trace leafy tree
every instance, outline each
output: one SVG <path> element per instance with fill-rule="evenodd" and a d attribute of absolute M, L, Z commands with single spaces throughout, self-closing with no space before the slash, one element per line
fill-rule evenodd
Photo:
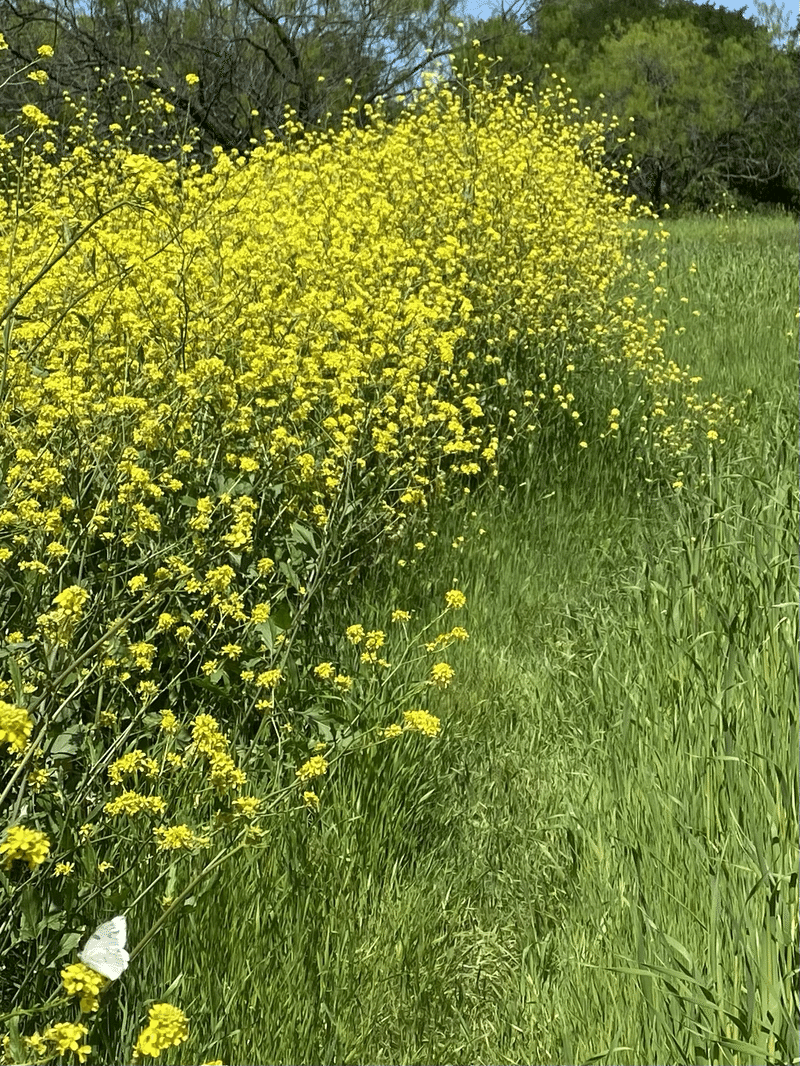
<path fill-rule="evenodd" d="M 634 116 L 636 165 L 632 186 L 639 195 L 645 192 L 658 210 L 670 189 L 683 196 L 697 181 L 713 172 L 715 141 L 720 131 L 735 127 L 739 119 L 727 88 L 729 69 L 745 59 L 740 46 L 730 38 L 725 41 L 725 57 L 713 57 L 709 51 L 707 34 L 688 21 L 653 19 L 624 29 L 618 24 L 617 35 L 605 39 L 584 74 L 580 90 L 589 97 L 604 93 L 609 110 Z"/>
<path fill-rule="evenodd" d="M 635 159 L 628 190 L 660 207 L 667 195 L 672 203 L 703 204 L 715 201 L 724 188 L 790 205 L 797 203 L 799 146 L 796 118 L 800 104 L 796 38 L 778 11 L 761 0 L 763 24 L 744 16 L 745 8 L 729 11 L 710 3 L 697 4 L 684 0 L 542 0 L 522 12 L 469 23 L 465 42 L 457 51 L 457 66 L 473 68 L 480 54 L 503 56 L 492 65 L 493 79 L 508 73 L 539 85 L 549 66 L 563 76 L 581 107 L 593 106 L 599 118 L 634 116 L 635 139 L 619 144 L 615 136 L 608 139 L 608 160 L 613 165 L 630 153 Z"/>
<path fill-rule="evenodd" d="M 111 85 L 112 74 L 120 68 L 139 69 L 143 89 L 160 89 L 174 110 L 176 127 L 187 123 L 200 129 L 206 150 L 216 144 L 245 151 L 264 128 L 279 131 L 289 107 L 305 127 L 321 127 L 337 122 L 352 107 L 363 122 L 370 102 L 410 86 L 418 73 L 437 57 L 447 54 L 457 18 L 453 12 L 457 0 L 299 0 L 290 4 L 285 0 L 89 0 L 88 7 L 71 0 L 0 0 L 0 19 L 11 50 L 6 56 L 15 63 L 32 61 L 40 44 L 52 44 L 56 52 L 49 65 L 50 104 L 57 105 L 64 90 L 93 99 L 101 85 L 105 124 L 118 120 L 130 85 L 123 80 Z M 0 97 L 0 111 L 16 112 L 21 102 L 20 85 L 11 82 Z M 161 138 L 156 128 L 141 131 L 142 148 L 158 153 Z M 198 75 L 196 87 L 186 86 L 186 74 Z"/>

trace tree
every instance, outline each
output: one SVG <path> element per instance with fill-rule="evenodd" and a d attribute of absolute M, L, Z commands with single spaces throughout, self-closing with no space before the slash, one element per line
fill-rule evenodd
<path fill-rule="evenodd" d="M 455 0 L 299 0 L 291 5 L 285 0 L 89 0 L 88 8 L 69 0 L 0 0 L 0 19 L 12 50 L 8 57 L 17 63 L 33 61 L 40 43 L 52 44 L 56 52 L 50 63 L 49 104 L 58 107 L 63 92 L 86 95 L 91 103 L 102 85 L 102 118 L 107 126 L 118 118 L 130 85 L 111 76 L 121 68 L 138 69 L 143 90 L 159 89 L 174 110 L 176 127 L 187 123 L 200 129 L 203 147 L 246 150 L 265 127 L 278 132 L 290 107 L 304 126 L 318 128 L 337 122 L 352 107 L 363 122 L 368 104 L 412 85 L 416 75 L 438 56 L 446 56 L 455 26 Z M 20 85 L 11 83 L 0 98 L 0 106 L 7 114 L 19 109 Z M 158 154 L 163 138 L 154 126 L 151 133 L 142 128 L 140 148 Z M 186 85 L 187 73 L 200 79 L 194 89 Z"/>
<path fill-rule="evenodd" d="M 634 116 L 636 168 L 632 175 L 632 188 L 640 197 L 646 195 L 658 211 L 667 193 L 684 198 L 698 182 L 713 182 L 717 151 L 714 143 L 722 131 L 737 127 L 739 119 L 728 89 L 730 69 L 744 59 L 739 45 L 729 38 L 725 43 L 724 58 L 710 55 L 707 34 L 688 21 L 653 19 L 624 29 L 618 25 L 616 34 L 604 40 L 582 79 L 582 91 L 590 96 L 604 93 L 609 111 Z"/>
<path fill-rule="evenodd" d="M 800 106 L 796 33 L 763 1 L 765 25 L 745 16 L 745 7 L 733 12 L 710 3 L 697 4 L 682 0 L 540 0 L 522 14 L 470 23 L 465 44 L 458 50 L 460 65 L 474 66 L 479 53 L 504 57 L 492 65 L 492 77 L 499 81 L 506 72 L 540 86 L 547 64 L 565 80 L 581 107 L 592 106 L 600 119 L 634 116 L 635 140 L 619 144 L 615 135 L 608 138 L 608 163 L 614 165 L 630 153 L 635 159 L 628 190 L 660 207 L 667 195 L 672 203 L 708 204 L 725 189 L 798 206 L 798 134 L 796 116 Z"/>

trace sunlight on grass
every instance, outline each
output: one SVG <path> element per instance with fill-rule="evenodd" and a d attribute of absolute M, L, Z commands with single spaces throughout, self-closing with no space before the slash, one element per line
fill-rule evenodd
<path fill-rule="evenodd" d="M 3 357 L 0 375 L 0 740 L 3 744 L 0 953 L 4 1062 L 323 1063 L 788 1063 L 797 1058 L 796 646 L 797 409 L 789 402 L 789 355 L 798 339 L 785 220 L 683 220 L 670 225 L 638 216 L 601 164 L 604 130 L 584 117 L 566 121 L 568 93 L 558 87 L 538 98 L 464 83 L 455 91 L 431 82 L 393 123 L 375 106 L 368 126 L 310 136 L 288 115 L 281 142 L 269 136 L 246 158 L 220 151 L 208 173 L 190 162 L 194 131 L 178 130 L 169 164 L 132 153 L 121 125 L 102 138 L 90 108 L 65 100 L 67 147 L 54 149 L 55 119 L 29 104 L 0 142 Z M 128 70 L 138 121 L 164 112 L 163 101 Z M 114 941 L 74 960 L 85 934 L 110 920 Z"/>

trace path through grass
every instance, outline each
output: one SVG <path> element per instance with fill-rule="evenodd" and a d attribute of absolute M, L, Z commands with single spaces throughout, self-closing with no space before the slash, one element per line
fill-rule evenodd
<path fill-rule="evenodd" d="M 323 813 L 311 828 L 301 824 L 224 879 L 187 916 L 181 931 L 213 965 L 182 984 L 183 1002 L 201 1001 L 199 1045 L 228 1062 L 357 1064 L 650 1063 L 784 1064 L 797 1061 L 797 459 L 795 264 L 796 227 L 787 221 L 686 221 L 674 224 L 667 294 L 674 327 L 667 354 L 701 372 L 716 392 L 755 392 L 747 429 L 719 465 L 669 499 L 634 490 L 632 472 L 605 469 L 587 453 L 569 459 L 558 483 L 534 468 L 524 487 L 477 501 L 472 537 L 455 550 L 445 514 L 435 542 L 412 567 L 376 575 L 357 602 L 376 613 L 430 604 L 428 574 L 449 575 L 467 595 L 469 641 L 461 654 L 440 740 L 404 739 L 419 748 L 413 763 L 388 746 L 345 766 L 326 789 Z"/>

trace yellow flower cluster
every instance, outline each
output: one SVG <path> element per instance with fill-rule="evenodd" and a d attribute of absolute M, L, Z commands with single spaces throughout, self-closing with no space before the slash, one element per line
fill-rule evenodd
<path fill-rule="evenodd" d="M 635 295 L 609 283 L 628 269 L 631 243 L 619 224 L 625 213 L 597 163 L 603 131 L 589 123 L 568 125 L 560 119 L 558 88 L 537 108 L 522 94 L 474 89 L 469 125 L 457 94 L 441 87 L 421 93 L 411 121 L 390 125 L 377 109 L 369 127 L 306 138 L 294 147 L 269 138 L 242 163 L 219 152 L 209 173 L 192 164 L 176 183 L 176 167 L 109 146 L 78 147 L 59 164 L 29 155 L 25 173 L 8 172 L 35 205 L 0 242 L 8 269 L 2 303 L 16 301 L 4 386 L 16 420 L 3 431 L 24 459 L 11 465 L 2 527 L 37 546 L 37 531 L 83 530 L 133 546 L 177 520 L 195 533 L 198 547 L 210 541 L 233 552 L 251 551 L 258 524 L 256 485 L 283 484 L 283 516 L 324 526 L 351 465 L 382 470 L 381 483 L 397 485 L 395 510 L 424 507 L 429 494 L 449 481 L 496 470 L 500 423 L 508 422 L 507 390 L 532 384 L 539 369 L 552 381 L 553 357 L 544 368 L 532 363 L 532 346 L 587 353 L 647 371 L 658 388 L 683 373 L 658 361 L 661 326 L 640 313 Z M 89 478 L 78 516 L 63 489 L 86 478 L 97 454 L 111 454 L 125 437 L 134 443 L 116 454 L 116 484 Z M 231 488 L 192 501 L 175 497 L 190 469 L 230 471 Z M 43 233 L 63 232 L 68 253 L 48 263 L 41 279 Z M 684 423 L 671 419 L 658 437 L 684 447 Z M 556 399 L 575 418 L 571 394 Z M 528 387 L 524 406 L 537 408 L 536 394 Z M 36 125 L 44 122 L 30 104 L 25 112 Z M 428 210 L 419 212 L 419 188 L 424 188 Z"/>
<path fill-rule="evenodd" d="M 41 1032 L 22 1038 L 25 1045 L 38 1062 L 43 1062 L 54 1057 L 63 1058 L 70 1054 L 76 1056 L 78 1064 L 86 1062 L 92 1051 L 91 1046 L 83 1042 L 89 1031 L 87 1027 L 79 1023 L 61 1022 L 49 1026 Z"/>
<path fill-rule="evenodd" d="M 583 427 L 577 380 L 622 364 L 645 375 L 659 392 L 642 431 L 682 453 L 694 418 L 711 441 L 728 413 L 696 398 L 683 419 L 669 390 L 683 374 L 659 362 L 661 324 L 642 314 L 630 273 L 635 242 L 622 224 L 630 215 L 599 163 L 604 130 L 587 121 L 564 122 L 558 86 L 537 103 L 524 94 L 472 86 L 467 123 L 460 94 L 441 85 L 421 91 L 404 122 L 390 123 L 377 107 L 365 129 L 346 118 L 343 130 L 285 142 L 269 137 L 244 160 L 218 152 L 210 171 L 188 162 L 162 164 L 118 143 L 102 143 L 82 134 L 58 162 L 32 132 L 23 168 L 10 147 L 3 149 L 5 193 L 31 205 L 0 238 L 5 263 L 0 306 L 7 306 L 0 458 L 6 465 L 0 548 L 10 575 L 16 567 L 32 607 L 25 624 L 33 644 L 14 658 L 21 672 L 39 681 L 47 648 L 102 647 L 83 667 L 123 686 L 140 673 L 124 697 L 129 708 L 155 701 L 177 656 L 210 685 L 256 681 L 262 690 L 242 704 L 261 711 L 272 707 L 280 643 L 340 504 L 355 476 L 364 513 L 379 506 L 387 535 L 436 494 L 497 470 L 504 441 L 549 405 Z M 105 639 L 119 617 L 118 581 L 141 607 L 126 638 Z M 347 635 L 370 664 L 380 665 L 378 634 L 353 626 Z M 463 607 L 463 593 L 450 590 L 447 608 Z M 62 234 L 60 246 L 45 254 L 50 233 Z M 600 427 L 616 434 L 622 415 Z M 429 210 L 418 211 L 421 187 Z"/>
<path fill-rule="evenodd" d="M 61 645 L 67 645 L 72 638 L 77 623 L 82 617 L 84 606 L 89 596 L 88 591 L 80 586 L 71 586 L 54 597 L 54 608 L 45 614 L 39 616 L 38 623 L 42 631 L 48 638 Z"/>
<path fill-rule="evenodd" d="M 108 986 L 108 979 L 86 965 L 80 962 L 67 965 L 61 972 L 61 976 L 64 987 L 69 996 L 80 996 L 80 1008 L 82 1013 L 89 1014 L 94 1013 L 99 1007 L 99 997 L 102 990 Z"/>
<path fill-rule="evenodd" d="M 455 676 L 455 672 L 449 664 L 443 662 L 435 664 L 431 669 L 430 674 L 429 684 L 439 688 L 445 688 L 449 686 Z"/>
<path fill-rule="evenodd" d="M 155 760 L 147 756 L 140 749 L 130 752 L 118 759 L 108 767 L 108 775 L 110 780 L 116 784 L 120 783 L 125 775 L 132 774 L 142 771 L 148 777 L 155 777 L 158 773 L 158 765 Z"/>
<path fill-rule="evenodd" d="M 104 812 L 111 817 L 123 815 L 130 817 L 142 811 L 154 814 L 162 814 L 166 808 L 166 802 L 159 796 L 145 796 L 132 791 L 125 791 L 122 795 L 104 805 Z"/>
<path fill-rule="evenodd" d="M 459 590 L 454 589 L 447 592 L 445 596 L 446 607 L 453 610 L 463 608 L 466 604 L 466 596 Z"/>
<path fill-rule="evenodd" d="M 462 627 L 457 626 L 448 632 L 444 632 L 440 634 L 432 641 L 426 643 L 425 647 L 427 651 L 434 651 L 448 646 L 457 641 L 465 642 L 468 638 L 468 632 Z"/>
<path fill-rule="evenodd" d="M 165 1003 L 158 1003 L 150 1008 L 148 1024 L 139 1036 L 134 1048 L 134 1058 L 137 1062 L 143 1056 L 157 1058 L 164 1049 L 173 1046 L 177 1046 L 188 1039 L 189 1032 L 187 1018 L 180 1009 Z"/>
<path fill-rule="evenodd" d="M 441 725 L 439 718 L 424 710 L 412 710 L 404 712 L 405 730 L 420 732 L 427 736 L 436 736 L 440 733 Z"/>
<path fill-rule="evenodd" d="M 28 713 L 25 709 L 0 700 L 0 742 L 8 745 L 10 751 L 22 752 L 25 747 L 33 727 L 33 723 Z"/>
<path fill-rule="evenodd" d="M 4 839 L 0 846 L 0 852 L 3 868 L 8 869 L 14 860 L 27 861 L 30 870 L 34 870 L 39 865 L 44 862 L 50 852 L 50 843 L 47 837 L 43 832 L 22 826 L 12 826 L 7 831 Z"/>
<path fill-rule="evenodd" d="M 324 775 L 327 772 L 328 764 L 322 755 L 317 755 L 306 761 L 296 772 L 296 776 L 304 783 L 316 777 Z"/>
<path fill-rule="evenodd" d="M 194 749 L 204 757 L 208 765 L 211 783 L 219 793 L 229 789 L 238 790 L 246 781 L 246 775 L 241 769 L 237 768 L 227 749 L 229 742 L 212 716 L 203 713 L 195 718 L 192 728 L 192 737 Z"/>

